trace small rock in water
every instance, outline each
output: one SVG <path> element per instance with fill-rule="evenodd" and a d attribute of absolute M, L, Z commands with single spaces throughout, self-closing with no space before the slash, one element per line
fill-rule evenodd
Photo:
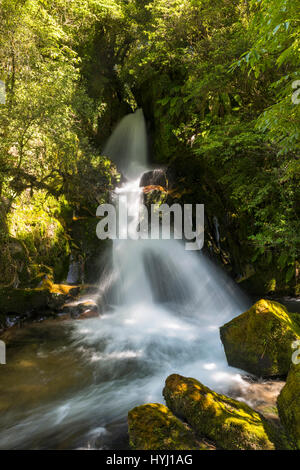
<path fill-rule="evenodd" d="M 161 169 L 158 169 L 150 171 L 144 173 L 141 178 L 140 183 L 140 187 L 153 186 L 159 186 L 163 188 L 163 189 L 167 188 L 167 180 L 165 171 Z"/>
<path fill-rule="evenodd" d="M 95 318 L 100 316 L 98 306 L 93 300 L 85 300 L 87 301 L 77 302 L 71 302 L 67 304 L 64 305 L 63 313 L 68 314 L 70 314 L 72 318 L 74 318 L 82 320 L 91 318 Z"/>

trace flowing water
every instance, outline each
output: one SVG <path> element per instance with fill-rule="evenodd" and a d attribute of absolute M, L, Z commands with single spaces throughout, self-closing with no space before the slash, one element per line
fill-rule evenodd
<path fill-rule="evenodd" d="M 60 448 L 126 448 L 126 413 L 134 406 L 149 402 L 163 402 L 162 391 L 166 377 L 173 372 L 196 378 L 217 391 L 237 394 L 242 398 L 246 396 L 249 385 L 241 376 L 241 371 L 228 367 L 219 335 L 219 327 L 246 309 L 249 304 L 234 283 L 229 279 L 201 253 L 185 251 L 183 242 L 172 240 L 115 240 L 113 250 L 113 265 L 100 282 L 98 297 L 109 305 L 102 317 L 81 321 L 48 321 L 18 330 L 8 346 L 6 366 L 1 366 L 0 399 L 0 448 Z M 133 215 L 131 223 L 136 225 L 140 196 L 139 180 L 146 163 L 147 148 L 143 113 L 139 111 L 123 120 L 108 143 L 106 152 L 112 157 L 117 153 L 119 160 L 123 154 L 130 179 L 117 192 L 127 194 Z"/>
<path fill-rule="evenodd" d="M 104 149 L 103 154 L 111 158 L 126 177 L 131 178 L 136 178 L 147 168 L 147 155 L 148 151 L 147 140 L 147 134 L 145 121 L 142 109 L 139 109 L 133 114 L 128 115 L 123 118 L 114 131 L 112 135 L 108 140 Z"/>

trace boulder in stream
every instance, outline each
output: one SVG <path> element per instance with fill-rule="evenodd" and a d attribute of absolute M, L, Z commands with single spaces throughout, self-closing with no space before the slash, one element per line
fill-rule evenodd
<path fill-rule="evenodd" d="M 156 169 L 154 170 L 148 171 L 143 174 L 140 181 L 140 187 L 155 186 L 160 186 L 163 188 L 167 188 L 168 184 L 166 176 L 166 172 L 162 169 Z"/>
<path fill-rule="evenodd" d="M 42 283 L 40 287 L 36 288 L 21 289 L 17 288 L 6 288 L 0 289 L 0 330 L 4 330 L 22 321 L 32 319 L 36 319 L 41 317 L 54 316 L 62 310 L 65 303 L 75 299 L 80 291 L 80 287 L 69 286 L 61 284 L 56 284 L 49 281 Z"/>
<path fill-rule="evenodd" d="M 196 435 L 203 436 L 212 440 L 220 448 L 226 450 L 262 450 L 283 449 L 288 447 L 286 440 L 279 429 L 274 426 L 261 415 L 244 403 L 217 393 L 211 390 L 193 378 L 188 378 L 175 374 L 167 378 L 163 393 L 167 405 L 175 415 L 184 420 L 191 426 Z"/>
<path fill-rule="evenodd" d="M 129 435 L 131 448 L 135 450 L 203 450 L 214 449 L 214 446 L 201 439 L 197 439 L 193 431 L 186 424 L 181 421 L 165 406 L 161 404 L 156 403 L 139 406 L 131 410 L 128 415 Z"/>
<path fill-rule="evenodd" d="M 283 376 L 287 375 L 291 365 L 292 350 L 291 347 L 293 341 L 300 339 L 300 334 L 299 315 L 295 314 L 289 313 L 285 307 L 279 303 L 262 299 L 255 303 L 250 309 L 234 319 L 220 328 L 221 339 L 224 347 L 228 363 L 231 366 L 239 368 L 258 376 L 267 377 Z"/>

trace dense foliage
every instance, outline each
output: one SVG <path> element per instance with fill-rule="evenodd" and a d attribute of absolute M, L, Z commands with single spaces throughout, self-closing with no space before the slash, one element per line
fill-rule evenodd
<path fill-rule="evenodd" d="M 33 205 L 40 204 L 41 213 L 62 214 L 63 210 L 52 211 L 40 194 L 47 194 L 70 209 L 86 206 L 92 211 L 95 203 L 104 200 L 116 177 L 116 170 L 101 153 L 103 143 L 120 117 L 138 106 L 143 107 L 151 128 L 153 140 L 153 157 L 156 161 L 186 168 L 181 184 L 189 186 L 194 202 L 207 202 L 210 219 L 217 214 L 223 231 L 235 233 L 235 240 L 246 246 L 244 258 L 283 273 L 284 283 L 296 285 L 299 241 L 299 126 L 300 122 L 299 19 L 299 0 L 76 0 L 2 0 L 0 7 L 0 79 L 6 83 L 6 105 L 0 105 L 0 156 L 1 246 L 2 266 L 8 262 L 12 239 L 21 239 L 26 243 L 24 231 L 17 232 L 13 214 L 20 218 L 20 204 L 26 205 L 29 198 L 37 198 Z M 4 272 L 0 283 L 12 282 Z M 28 229 L 28 238 L 32 239 L 32 230 Z"/>
<path fill-rule="evenodd" d="M 104 112 L 106 104 L 101 99 L 93 100 L 88 94 L 81 71 L 82 58 L 79 53 L 93 37 L 96 22 L 119 16 L 118 10 L 112 9 L 113 2 L 100 3 L 95 1 L 45 1 L 3 0 L 0 5 L 0 77 L 5 84 L 6 92 L 5 104 L 1 104 L 0 123 L 0 185 L 1 209 L 0 213 L 1 241 L 0 284 L 19 284 L 26 264 L 27 277 L 39 278 L 57 265 L 57 256 L 70 253 L 66 242 L 68 235 L 61 225 L 64 221 L 60 215 L 69 203 L 68 212 L 83 205 L 95 213 L 94 206 L 105 200 L 117 173 L 109 161 L 100 155 L 91 138 L 97 129 L 97 119 Z M 15 259 L 19 252 L 20 262 Z"/>

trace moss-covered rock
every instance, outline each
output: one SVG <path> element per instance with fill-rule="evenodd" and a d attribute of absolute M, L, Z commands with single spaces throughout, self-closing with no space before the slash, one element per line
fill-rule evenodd
<path fill-rule="evenodd" d="M 49 291 L 45 289 L 0 289 L 0 312 L 5 314 L 9 314 L 11 313 L 19 315 L 28 313 L 32 311 L 44 308 L 50 298 Z"/>
<path fill-rule="evenodd" d="M 256 303 L 247 311 L 234 319 L 220 328 L 220 332 L 227 359 L 229 365 L 240 368 L 256 375 L 266 377 L 287 375 L 291 364 L 291 346 L 292 342 L 300 338 L 300 330 L 296 314 L 289 313 L 284 306 L 276 302 L 265 300 L 261 300 Z"/>
<path fill-rule="evenodd" d="M 277 403 L 280 419 L 286 430 L 287 435 L 289 436 L 295 448 L 300 450 L 300 364 L 296 365 L 293 365 L 288 375 L 287 381 L 278 398 Z"/>
<path fill-rule="evenodd" d="M 285 448 L 287 445 L 279 430 L 274 427 L 258 413 L 244 403 L 238 401 L 223 395 L 218 394 L 194 379 L 184 377 L 174 374 L 167 378 L 165 387 L 163 393 L 168 407 L 172 410 L 174 414 L 184 419 L 193 429 L 199 435 L 204 436 L 212 440 L 221 448 L 227 450 L 269 450 L 277 448 Z"/>
<path fill-rule="evenodd" d="M 79 294 L 80 290 L 78 287 L 54 284 L 49 281 L 44 281 L 43 285 L 39 288 L 33 289 L 11 289 L 13 288 L 0 289 L 0 329 L 6 329 L 19 321 L 28 318 L 33 317 L 37 314 L 54 314 L 60 311 L 66 302 L 74 299 Z"/>
<path fill-rule="evenodd" d="M 57 198 L 40 189 L 32 194 L 28 191 L 24 191 L 16 200 L 13 209 L 7 217 L 7 231 L 6 254 L 0 253 L 0 264 L 6 260 L 11 269 L 6 273 L 0 269 L 0 284 L 4 287 L 37 287 L 45 275 L 51 276 L 60 283 L 67 275 L 70 251 L 69 240 L 64 219 L 64 212 L 72 210 L 63 196 Z"/>
<path fill-rule="evenodd" d="M 164 405 L 155 403 L 139 406 L 131 410 L 128 415 L 128 419 L 130 446 L 136 450 L 203 450 L 212 449 L 215 447 L 202 440 L 197 440 L 192 430 L 187 425 L 182 422 Z"/>

